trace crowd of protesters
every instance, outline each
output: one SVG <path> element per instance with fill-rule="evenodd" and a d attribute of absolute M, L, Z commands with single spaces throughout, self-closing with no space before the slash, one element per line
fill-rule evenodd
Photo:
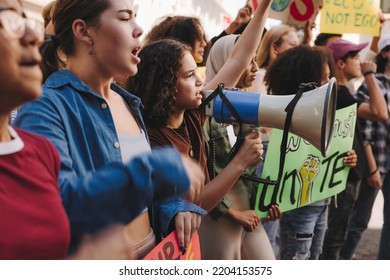
<path fill-rule="evenodd" d="M 255 11 L 250 0 L 239 10 L 235 19 L 221 34 L 207 41 L 205 29 L 199 18 L 179 15 L 164 17 L 141 40 L 144 30 L 136 22 L 136 14 L 132 0 L 54 0 L 44 8 L 42 21 L 27 18 L 21 1 L 0 0 L 0 48 L 4 59 L 0 67 L 1 92 L 0 97 L 0 213 L 9 213 L 0 217 L 0 259 L 142 259 L 169 233 L 176 231 L 179 247 L 184 254 L 194 232 L 199 231 L 202 259 L 351 259 L 370 218 L 372 206 L 378 191 L 382 190 L 384 197 L 384 222 L 378 255 L 378 259 L 390 259 L 390 180 L 387 174 L 390 164 L 389 104 L 390 92 L 390 34 L 382 34 L 371 41 L 372 58 L 362 59 L 361 52 L 369 43 L 356 44 L 343 39 L 341 34 L 321 34 L 311 41 L 311 21 L 304 28 L 304 38 L 299 38 L 296 27 L 284 24 L 264 29 L 273 0 L 262 0 Z M 356 103 L 357 109 L 357 125 L 352 149 L 344 154 L 343 165 L 350 170 L 345 190 L 335 196 L 282 213 L 277 204 L 270 205 L 266 218 L 260 219 L 252 206 L 257 183 L 247 177 L 261 177 L 264 160 L 277 160 L 267 148 L 272 129 L 264 127 L 252 130 L 239 139 L 243 144 L 232 154 L 230 127 L 207 115 L 202 105 L 207 91 L 212 91 L 220 85 L 260 94 L 283 95 L 297 93 L 301 83 L 315 83 L 319 88 L 333 77 L 337 78 L 337 110 Z M 359 78 L 359 86 L 350 83 Z M 383 14 L 378 14 L 383 28 Z"/>

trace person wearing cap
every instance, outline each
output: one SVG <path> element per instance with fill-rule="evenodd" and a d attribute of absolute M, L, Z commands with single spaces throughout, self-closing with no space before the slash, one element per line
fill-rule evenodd
<path fill-rule="evenodd" d="M 390 119 L 378 121 L 359 119 L 362 130 L 362 134 L 368 160 L 370 174 L 362 182 L 348 228 L 348 233 L 346 241 L 340 252 L 340 256 L 345 259 L 352 259 L 356 248 L 361 238 L 363 232 L 367 227 L 371 214 L 374 202 L 379 189 L 382 189 L 384 197 L 384 222 L 382 231 L 378 257 L 380 259 L 390 259 L 390 219 L 389 215 L 390 177 L 387 172 L 389 168 L 387 164 L 390 150 L 387 149 L 390 143 L 390 135 L 388 132 L 390 129 Z M 377 74 L 371 73 L 365 76 L 376 78 L 376 82 L 380 89 L 382 95 L 389 101 L 390 95 L 390 34 L 385 34 L 378 40 L 378 48 L 379 52 L 376 57 L 377 69 Z M 366 77 L 365 81 L 359 88 L 355 96 L 356 99 L 365 102 L 373 97 L 369 87 L 369 81 Z M 387 104 L 387 110 L 389 110 L 389 104 Z"/>
<path fill-rule="evenodd" d="M 333 57 L 335 62 L 336 74 L 339 87 L 338 92 L 340 95 L 340 91 L 349 91 L 347 87 L 349 81 L 362 75 L 363 75 L 369 91 L 370 93 L 370 102 L 361 102 L 358 106 L 358 114 L 360 118 L 376 121 L 385 121 L 388 117 L 388 113 L 386 104 L 383 96 L 377 82 L 376 83 L 375 75 L 377 68 L 376 64 L 374 62 L 366 61 L 360 61 L 359 52 L 368 46 L 368 41 L 360 44 L 355 44 L 349 41 L 343 39 L 339 39 L 328 44 L 328 48 L 332 51 Z"/>
<path fill-rule="evenodd" d="M 339 87 L 338 92 L 338 103 L 347 104 L 357 104 L 357 116 L 360 118 L 378 121 L 386 120 L 388 116 L 386 102 L 375 79 L 375 75 L 376 67 L 375 63 L 366 61 L 360 62 L 359 52 L 366 47 L 368 43 L 355 44 L 346 40 L 340 39 L 329 43 L 328 47 L 331 51 L 334 59 L 336 71 L 336 75 Z M 321 259 L 339 259 L 339 252 L 345 241 L 348 223 L 352 212 L 362 178 L 369 176 L 369 166 L 367 162 L 364 143 L 361 135 L 361 131 L 358 124 L 355 131 L 355 137 L 353 147 L 358 156 L 358 162 L 356 167 L 352 169 L 348 177 L 346 189 L 335 197 L 332 198 L 332 202 L 329 207 L 328 228 L 325 237 Z M 351 94 L 347 84 L 353 79 L 360 77 L 362 72 L 370 93 L 368 100 L 355 100 Z"/>

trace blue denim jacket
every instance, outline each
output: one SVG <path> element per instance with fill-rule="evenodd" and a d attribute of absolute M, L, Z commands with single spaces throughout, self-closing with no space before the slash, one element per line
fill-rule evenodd
<path fill-rule="evenodd" d="M 189 186 L 189 180 L 186 174 L 179 155 L 174 149 L 170 148 L 152 150 L 152 153 L 145 153 L 123 165 L 118 138 L 109 107 L 105 100 L 69 71 L 62 70 L 54 73 L 47 79 L 43 86 L 43 94 L 39 99 L 22 106 L 15 121 L 15 125 L 25 129 L 42 135 L 51 141 L 58 149 L 61 159 L 61 168 L 59 178 L 62 199 L 71 224 L 72 241 L 77 241 L 83 234 L 93 232 L 115 222 L 127 223 L 139 215 L 146 206 L 150 207 L 152 224 L 156 233 L 166 233 L 170 222 L 174 215 L 181 211 L 190 211 L 202 214 L 207 214 L 204 210 L 188 202 L 172 196 L 185 192 Z M 115 84 L 111 84 L 111 88 L 122 96 L 131 109 L 135 118 L 144 131 L 146 131 L 139 108 L 141 103 L 139 98 L 130 94 Z M 151 204 L 159 199 L 160 203 L 151 208 Z M 175 185 L 168 189 L 166 185 Z M 161 199 L 166 199 L 162 204 Z"/>

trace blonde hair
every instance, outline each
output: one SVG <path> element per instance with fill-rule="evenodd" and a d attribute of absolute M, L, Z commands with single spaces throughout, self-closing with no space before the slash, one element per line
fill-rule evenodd
<path fill-rule="evenodd" d="M 275 26 L 271 27 L 265 34 L 260 44 L 256 54 L 256 61 L 260 69 L 261 68 L 267 68 L 271 63 L 276 58 L 272 51 L 272 48 L 274 45 L 279 46 L 284 42 L 282 37 L 290 32 L 296 32 L 295 28 L 289 25 L 282 24 Z"/>
<path fill-rule="evenodd" d="M 49 23 L 51 21 L 53 9 L 54 9 L 54 4 L 55 6 L 56 1 L 51 1 L 46 5 L 44 6 L 42 11 L 42 15 L 44 22 L 44 26 L 46 27 Z"/>

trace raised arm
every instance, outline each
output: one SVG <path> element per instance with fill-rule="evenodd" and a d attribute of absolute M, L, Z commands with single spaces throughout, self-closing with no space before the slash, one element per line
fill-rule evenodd
<path fill-rule="evenodd" d="M 360 105 L 357 112 L 359 117 L 375 121 L 384 121 L 389 118 L 388 113 L 387 103 L 375 77 L 376 68 L 377 68 L 375 63 L 366 61 L 361 63 L 361 67 L 365 80 L 365 88 L 363 83 L 359 90 L 366 94 L 369 98 L 368 100 Z"/>
<path fill-rule="evenodd" d="M 235 45 L 229 57 L 229 58 L 221 69 L 216 75 L 204 88 L 204 90 L 212 90 L 216 88 L 219 83 L 224 83 L 226 87 L 234 87 L 237 83 L 240 77 L 253 58 L 262 36 L 265 24 L 271 6 L 272 0 L 262 0 L 255 12 L 253 17 Z"/>

